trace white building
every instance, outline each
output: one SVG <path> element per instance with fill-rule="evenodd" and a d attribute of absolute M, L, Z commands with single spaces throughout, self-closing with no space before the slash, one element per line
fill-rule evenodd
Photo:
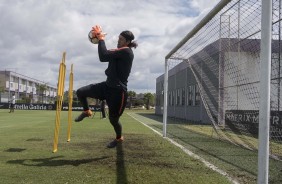
<path fill-rule="evenodd" d="M 42 81 L 11 71 L 3 70 L 5 71 L 0 71 L 0 102 L 8 102 L 14 92 L 17 100 L 23 103 L 54 103 L 55 99 L 57 95 L 57 88 Z"/>

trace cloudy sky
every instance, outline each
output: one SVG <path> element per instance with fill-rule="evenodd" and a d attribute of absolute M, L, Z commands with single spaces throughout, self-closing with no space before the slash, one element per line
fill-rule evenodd
<path fill-rule="evenodd" d="M 124 30 L 132 30 L 139 45 L 134 51 L 135 57 L 127 89 L 138 93 L 155 92 L 155 88 L 156 78 L 164 73 L 164 65 L 165 57 L 181 40 L 220 0 L 112 0 L 0 0 L 0 70 L 10 70 L 45 82 L 56 87 L 57 82 L 59 65 L 62 57 L 62 53 L 66 51 L 66 59 L 67 71 L 65 88 L 68 89 L 68 81 L 71 64 L 74 64 L 74 90 L 87 84 L 100 82 L 106 79 L 104 71 L 107 67 L 107 63 L 100 63 L 97 51 L 97 45 L 91 44 L 88 40 L 87 36 L 92 26 L 99 24 L 107 34 L 105 41 L 108 49 L 116 48 L 117 41 L 119 33 Z"/>

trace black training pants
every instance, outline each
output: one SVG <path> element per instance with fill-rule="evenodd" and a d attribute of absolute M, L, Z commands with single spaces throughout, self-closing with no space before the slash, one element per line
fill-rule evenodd
<path fill-rule="evenodd" d="M 127 92 L 122 89 L 112 88 L 107 86 L 105 82 L 100 82 L 102 83 L 92 84 L 82 87 L 77 90 L 77 96 L 80 101 L 82 104 L 85 111 L 89 109 L 88 103 L 87 101 L 87 97 L 95 98 L 101 100 L 106 100 L 109 110 L 109 119 L 115 130 L 117 138 L 120 138 L 121 136 L 122 131 L 122 127 L 119 121 L 119 118 L 122 114 L 125 108 L 127 100 L 128 95 Z"/>

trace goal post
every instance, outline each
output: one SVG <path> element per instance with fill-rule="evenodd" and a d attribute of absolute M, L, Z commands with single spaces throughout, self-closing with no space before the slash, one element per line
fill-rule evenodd
<path fill-rule="evenodd" d="M 261 52 L 260 75 L 260 98 L 259 121 L 259 141 L 258 164 L 258 177 L 257 184 L 268 184 L 269 156 L 269 141 L 270 119 L 270 94 L 271 72 L 271 50 L 272 28 L 272 0 L 262 0 L 261 28 Z"/>
<path fill-rule="evenodd" d="M 167 123 L 167 99 L 168 83 L 168 61 L 166 58 L 165 63 L 165 67 L 164 82 L 164 92 L 163 90 L 164 95 L 164 99 L 163 114 L 163 137 L 166 137 L 167 129 L 166 131 Z"/>

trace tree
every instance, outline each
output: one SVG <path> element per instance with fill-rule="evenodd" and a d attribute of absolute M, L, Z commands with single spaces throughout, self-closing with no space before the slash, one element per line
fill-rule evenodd
<path fill-rule="evenodd" d="M 0 88 L 0 104 L 1 102 L 1 95 L 5 90 L 3 86 L 1 87 Z"/>
<path fill-rule="evenodd" d="M 69 91 L 68 90 L 64 92 L 63 101 L 64 103 L 68 103 L 69 101 Z M 73 103 L 77 103 L 76 104 L 78 103 L 78 99 L 76 93 L 76 92 L 77 91 L 73 90 Z"/>
<path fill-rule="evenodd" d="M 47 85 L 45 84 L 39 84 L 38 87 L 38 89 L 41 95 L 42 99 L 42 103 L 43 103 L 44 91 L 45 93 L 47 89 Z"/>
<path fill-rule="evenodd" d="M 128 91 L 129 103 L 129 109 L 133 108 L 132 107 L 132 104 L 133 100 L 136 96 L 136 92 L 132 91 Z"/>
<path fill-rule="evenodd" d="M 137 106 L 143 106 L 144 104 L 144 99 L 137 99 L 134 101 L 134 105 Z"/>
<path fill-rule="evenodd" d="M 69 91 L 65 91 L 63 97 L 63 103 L 68 103 L 69 99 L 68 100 L 69 96 Z"/>
<path fill-rule="evenodd" d="M 150 105 L 153 105 L 154 103 L 154 95 L 150 93 L 145 93 L 144 96 L 144 100 L 146 104 L 146 109 L 149 110 L 150 109 Z"/>

